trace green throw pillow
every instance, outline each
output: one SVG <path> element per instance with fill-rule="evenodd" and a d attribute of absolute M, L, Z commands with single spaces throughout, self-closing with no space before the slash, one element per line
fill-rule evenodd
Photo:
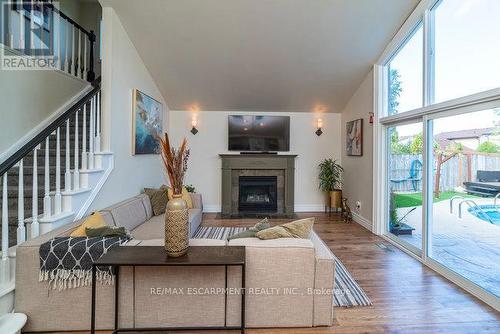
<path fill-rule="evenodd" d="M 255 225 L 249 229 L 245 231 L 237 233 L 228 237 L 228 241 L 229 240 L 240 238 L 249 238 L 256 237 L 257 232 L 270 228 L 270 224 L 268 220 L 268 218 L 265 218 L 259 222 Z"/>
<path fill-rule="evenodd" d="M 304 219 L 298 220 L 292 222 L 273 227 L 260 231 L 256 232 L 256 237 L 260 239 L 265 240 L 281 238 L 300 238 L 307 239 L 311 233 L 315 218 L 308 218 Z"/>
<path fill-rule="evenodd" d="M 165 184 L 158 189 L 152 188 L 145 188 L 144 193 L 149 197 L 153 213 L 156 216 L 160 215 L 165 213 L 166 207 L 168 200 L 168 188 Z"/>
<path fill-rule="evenodd" d="M 113 237 L 126 236 L 127 234 L 125 227 L 107 226 L 103 227 L 93 228 L 87 228 L 85 229 L 87 238 L 88 237 Z"/>

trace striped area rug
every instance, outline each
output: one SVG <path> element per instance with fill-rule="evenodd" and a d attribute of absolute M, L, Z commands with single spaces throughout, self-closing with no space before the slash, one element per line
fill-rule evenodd
<path fill-rule="evenodd" d="M 359 285 L 354 279 L 342 262 L 335 256 L 336 262 L 334 294 L 334 305 L 337 307 L 347 307 L 368 306 L 372 305 L 371 301 Z M 213 239 L 226 240 L 229 236 L 246 230 L 246 227 L 199 227 L 194 234 L 192 238 L 203 239 Z"/>

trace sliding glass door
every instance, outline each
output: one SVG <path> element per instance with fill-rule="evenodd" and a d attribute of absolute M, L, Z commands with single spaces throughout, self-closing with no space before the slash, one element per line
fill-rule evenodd
<path fill-rule="evenodd" d="M 500 109 L 489 109 L 480 111 L 444 117 L 436 116 L 429 120 L 429 126 L 432 130 L 432 168 L 429 172 L 433 187 L 428 190 L 432 195 L 429 224 L 429 257 L 436 262 L 500 298 L 500 196 L 495 199 L 496 195 L 500 193 L 500 133 Z"/>
<path fill-rule="evenodd" d="M 494 306 L 500 309 L 500 56 L 500 35 L 500 0 L 467 1 L 451 0 L 439 0 L 422 3 L 404 26 L 404 33 L 397 33 L 397 43 L 391 44 L 376 68 L 376 106 L 380 128 L 375 131 L 377 142 L 376 153 L 376 192 L 380 198 L 376 200 L 382 208 L 376 207 L 377 231 L 418 257 L 421 261 Z"/>

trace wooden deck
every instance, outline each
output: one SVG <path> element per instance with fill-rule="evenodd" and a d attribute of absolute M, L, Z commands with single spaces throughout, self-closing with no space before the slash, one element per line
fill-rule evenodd
<path fill-rule="evenodd" d="M 317 220 L 315 230 L 347 267 L 373 302 L 371 307 L 335 308 L 335 323 L 333 327 L 290 329 L 247 329 L 248 334 L 272 334 L 293 333 L 297 334 L 388 333 L 500 333 L 500 314 L 491 308 L 424 266 L 417 261 L 355 223 L 347 224 L 340 221 L 338 216 L 314 213 L 310 214 L 302 213 L 299 217 L 315 216 Z M 230 220 L 216 219 L 214 214 L 205 214 L 204 219 L 204 226 L 249 226 L 255 223 L 256 219 Z M 234 331 L 191 332 L 194 333 L 237 333 Z M 272 220 L 273 223 L 281 223 L 285 220 Z"/>

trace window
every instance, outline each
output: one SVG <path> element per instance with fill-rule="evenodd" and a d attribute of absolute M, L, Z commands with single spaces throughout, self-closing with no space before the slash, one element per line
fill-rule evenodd
<path fill-rule="evenodd" d="M 496 208 L 494 196 L 499 192 L 499 182 L 494 182 L 500 178 L 500 109 L 494 110 L 487 110 L 433 119 L 433 168 L 431 172 L 433 200 L 429 209 L 431 213 L 431 220 L 429 257 L 500 298 L 500 200 Z"/>
<path fill-rule="evenodd" d="M 388 65 L 388 80 L 389 84 L 388 91 L 389 95 L 388 114 L 391 115 L 415 109 L 422 107 L 423 99 L 423 29 L 421 24 L 393 58 Z"/>
<path fill-rule="evenodd" d="M 434 8 L 435 54 L 435 102 L 440 102 L 500 87 L 500 0 L 478 0 L 474 1 L 452 0 L 443 0 Z"/>
<path fill-rule="evenodd" d="M 422 246 L 422 182 L 423 170 L 422 155 L 423 151 L 422 146 L 423 142 L 422 133 L 422 122 L 417 123 L 397 126 L 388 128 L 389 147 L 388 164 L 388 173 L 389 205 L 388 224 L 387 229 L 391 236 L 396 238 L 410 245 L 411 248 L 419 252 Z"/>
<path fill-rule="evenodd" d="M 386 52 L 375 68 L 377 84 L 376 106 L 381 128 L 376 124 L 376 148 L 374 177 L 377 196 L 375 209 L 376 231 L 420 258 L 422 262 L 495 307 L 500 297 L 500 186 L 498 182 L 500 178 L 500 42 L 500 0 L 440 0 L 421 2 L 403 27 L 406 37 L 401 31 L 396 35 L 400 46 Z"/>

